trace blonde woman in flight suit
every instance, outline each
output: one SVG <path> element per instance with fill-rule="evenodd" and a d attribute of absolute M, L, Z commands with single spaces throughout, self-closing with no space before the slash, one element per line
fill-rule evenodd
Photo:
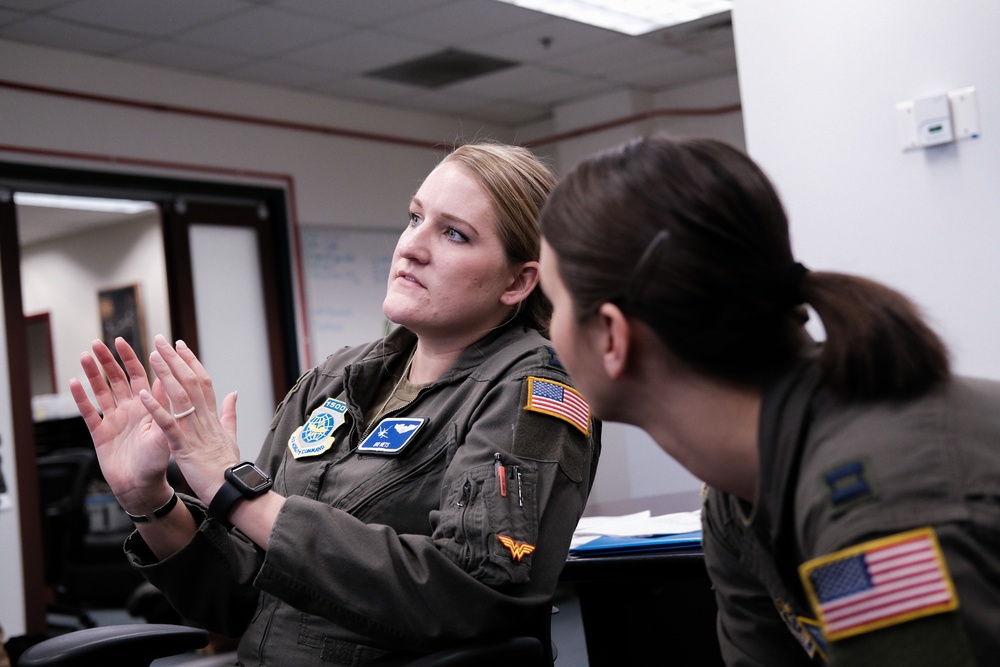
<path fill-rule="evenodd" d="M 550 172 L 525 149 L 493 144 L 459 146 L 432 171 L 410 201 L 405 228 L 395 248 L 383 311 L 399 327 L 382 340 L 339 351 L 301 377 L 278 408 L 255 465 L 241 460 L 235 434 L 235 394 L 226 395 L 218 412 L 211 379 L 188 347 L 158 338 L 149 362 L 158 380 L 149 388 L 141 365 L 123 340 L 115 344 L 129 373 L 127 378 L 100 342 L 81 361 L 98 405 L 92 404 L 78 380 L 70 386 L 95 441 L 102 469 L 123 508 L 138 522 L 125 547 L 133 565 L 163 592 L 180 613 L 212 630 L 239 637 L 240 665 L 355 665 L 395 652 L 422 653 L 464 641 L 530 633 L 532 619 L 547 613 L 572 535 L 590 490 L 599 450 L 596 425 L 544 336 L 549 308 L 538 288 L 538 212 L 554 183 Z M 195 495 L 177 501 L 164 473 L 171 454 Z"/>

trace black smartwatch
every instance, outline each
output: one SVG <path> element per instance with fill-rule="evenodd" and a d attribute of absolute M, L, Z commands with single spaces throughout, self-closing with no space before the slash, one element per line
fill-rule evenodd
<path fill-rule="evenodd" d="M 233 507 L 238 500 L 255 498 L 267 492 L 273 485 L 273 479 L 251 462 L 242 462 L 226 470 L 224 474 L 225 481 L 209 504 L 208 512 L 211 517 L 229 526 L 228 517 Z"/>

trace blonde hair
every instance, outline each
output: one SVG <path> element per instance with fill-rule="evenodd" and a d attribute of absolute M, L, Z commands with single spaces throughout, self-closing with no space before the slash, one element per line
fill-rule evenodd
<path fill-rule="evenodd" d="M 531 151 L 522 147 L 491 142 L 477 142 L 459 146 L 441 162 L 458 162 L 468 170 L 488 195 L 497 214 L 498 232 L 509 262 L 516 264 L 540 259 L 540 235 L 538 217 L 542 207 L 556 184 L 555 176 Z M 523 303 L 518 306 L 518 320 L 546 335 L 551 314 L 551 305 L 537 286 Z"/>

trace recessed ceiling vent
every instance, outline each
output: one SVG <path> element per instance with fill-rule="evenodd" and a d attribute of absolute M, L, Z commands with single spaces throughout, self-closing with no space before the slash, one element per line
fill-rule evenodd
<path fill-rule="evenodd" d="M 517 65 L 518 63 L 451 49 L 367 73 L 366 76 L 399 82 L 430 89 L 438 88 Z"/>

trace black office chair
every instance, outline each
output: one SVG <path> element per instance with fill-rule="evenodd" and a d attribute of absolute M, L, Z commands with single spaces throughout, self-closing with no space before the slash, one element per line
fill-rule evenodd
<path fill-rule="evenodd" d="M 116 667 L 147 667 L 154 659 L 175 655 L 203 647 L 208 643 L 209 636 L 206 630 L 179 625 L 157 624 L 130 624 L 89 628 L 50 638 L 27 649 L 17 662 L 17 667 L 106 667 L 112 665 Z"/>
<path fill-rule="evenodd" d="M 98 627 L 80 630 L 46 640 L 25 650 L 16 667 L 87 667 L 91 665 L 123 667 L 147 667 L 154 659 L 175 655 L 206 646 L 210 637 L 206 631 L 181 625 L 163 624 L 131 624 Z M 509 667 L 512 663 L 524 667 L 551 667 L 553 663 L 551 642 L 549 638 L 550 618 L 538 617 L 538 628 L 543 636 L 522 636 L 501 640 L 477 642 L 447 648 L 430 654 L 417 656 L 387 656 L 371 663 L 372 667 Z"/>
<path fill-rule="evenodd" d="M 94 627 L 95 623 L 85 611 L 67 571 L 67 565 L 73 557 L 82 551 L 83 541 L 88 529 L 88 519 L 85 502 L 88 485 L 96 465 L 96 456 L 92 448 L 68 448 L 37 457 L 37 465 L 43 541 L 43 556 L 45 579 L 51 595 L 49 611 L 74 616 L 84 628 Z"/>

